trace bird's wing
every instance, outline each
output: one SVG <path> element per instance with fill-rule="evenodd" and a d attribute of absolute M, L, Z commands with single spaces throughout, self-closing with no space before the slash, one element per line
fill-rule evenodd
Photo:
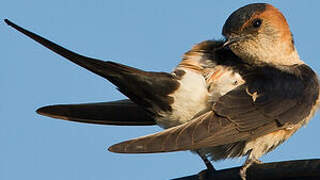
<path fill-rule="evenodd" d="M 78 122 L 98 124 L 115 125 L 140 125 L 155 125 L 156 123 L 154 119 L 151 114 L 147 112 L 136 104 L 129 100 L 118 100 L 120 101 L 106 102 L 95 103 L 77 104 L 73 104 L 53 105 L 42 107 L 37 110 L 39 114 L 55 118 L 73 121 Z"/>
<path fill-rule="evenodd" d="M 206 147 L 211 147 L 246 140 L 264 135 L 279 129 L 282 129 L 294 124 L 298 123 L 308 117 L 319 97 L 319 86 L 317 78 L 313 71 L 304 65 L 298 68 L 307 69 L 308 73 L 298 69 L 297 76 L 293 73 L 272 72 L 263 77 L 260 73 L 264 70 L 257 70 L 257 74 L 248 74 L 246 83 L 229 92 L 223 96 L 213 105 L 211 110 L 185 124 L 154 134 L 127 141 L 114 145 L 109 148 L 110 151 L 122 153 L 144 153 L 163 152 L 187 150 L 193 150 Z M 305 73 L 302 76 L 301 72 Z"/>
<path fill-rule="evenodd" d="M 171 105 L 173 102 L 173 98 L 168 96 L 179 87 L 179 83 L 173 75 L 165 72 L 149 72 L 109 61 L 104 61 L 80 55 L 56 44 L 44 38 L 21 27 L 6 19 L 5 22 L 10 26 L 44 46 L 74 63 L 108 80 L 118 87 L 119 90 L 133 101 L 142 107 L 148 110 L 161 111 L 171 111 Z"/>

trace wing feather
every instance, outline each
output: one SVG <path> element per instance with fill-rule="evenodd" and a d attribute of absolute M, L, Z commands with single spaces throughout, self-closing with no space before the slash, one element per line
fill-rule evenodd
<path fill-rule="evenodd" d="M 110 151 L 122 153 L 146 153 L 191 150 L 217 146 L 242 141 L 246 141 L 273 132 L 277 130 L 286 128 L 293 124 L 299 123 L 308 117 L 319 96 L 319 84 L 316 76 L 311 69 L 303 64 L 293 71 L 303 71 L 310 70 L 303 76 L 297 76 L 293 73 L 274 72 L 266 73 L 261 80 L 261 74 L 250 80 L 221 97 L 216 103 L 214 103 L 211 110 L 196 118 L 182 125 L 154 134 L 127 141 L 114 145 L 109 148 Z M 252 94 L 257 91 L 257 97 L 253 99 Z M 265 76 L 272 78 L 268 82 Z M 256 71 L 261 72 L 261 69 Z"/>

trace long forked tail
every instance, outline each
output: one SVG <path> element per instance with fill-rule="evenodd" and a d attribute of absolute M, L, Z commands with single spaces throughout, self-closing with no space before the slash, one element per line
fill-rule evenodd
<path fill-rule="evenodd" d="M 71 51 L 48 40 L 17 25 L 5 18 L 5 22 L 10 26 L 58 54 L 73 62 L 78 65 L 83 67 L 96 74 L 103 77 L 116 85 L 121 92 L 128 97 L 135 103 L 139 105 L 143 108 L 149 111 L 170 111 L 171 109 L 170 103 L 173 103 L 173 99 L 167 95 L 170 94 L 179 87 L 179 84 L 171 74 L 160 72 L 148 72 L 109 61 L 103 61 L 81 55 Z"/>

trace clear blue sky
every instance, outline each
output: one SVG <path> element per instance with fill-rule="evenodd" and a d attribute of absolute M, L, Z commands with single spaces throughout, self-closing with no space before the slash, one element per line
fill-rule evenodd
<path fill-rule="evenodd" d="M 107 151 L 107 147 L 117 142 L 159 131 L 159 127 L 123 127 L 83 124 L 48 118 L 35 113 L 36 109 L 44 105 L 62 103 L 79 103 L 115 100 L 125 98 L 111 83 L 71 63 L 10 28 L 1 21 L 0 26 L 0 144 L 0 180 L 33 179 L 59 180 L 144 179 L 169 179 L 194 174 L 205 168 L 199 157 L 189 152 L 181 152 L 158 154 L 132 155 L 115 154 Z M 168 1 L 93 0 L 89 1 L 79 0 L 56 0 L 52 1 L 34 0 L 4 0 L 0 6 L 0 19 L 7 18 L 24 27 L 81 54 L 106 60 L 110 60 L 147 70 L 170 72 L 180 60 L 183 53 L 202 40 L 222 38 L 221 31 L 224 21 L 236 9 L 253 1 Z M 285 14 L 292 30 L 298 51 L 302 59 L 320 74 L 319 57 L 319 38 L 320 26 L 318 22 L 320 1 L 293 1 L 288 0 L 272 3 Z M 277 149 L 261 159 L 266 162 L 298 159 L 319 158 L 320 117 L 318 112 L 310 123 Z M 226 160 L 214 164 L 218 169 L 227 168 L 240 165 L 244 160 Z"/>

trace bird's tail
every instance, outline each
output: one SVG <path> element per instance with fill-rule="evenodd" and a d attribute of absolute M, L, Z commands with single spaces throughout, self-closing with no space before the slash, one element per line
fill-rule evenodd
<path fill-rule="evenodd" d="M 152 125 L 156 124 L 152 115 L 144 110 L 136 104 L 129 100 L 118 100 L 120 101 L 106 102 L 97 103 L 75 104 L 53 105 L 42 107 L 37 109 L 37 113 L 54 118 L 86 123 L 100 124 L 117 125 L 140 125 Z"/>
<path fill-rule="evenodd" d="M 103 61 L 81 55 L 71 51 L 48 40 L 15 24 L 5 18 L 5 22 L 10 26 L 44 46 L 78 65 L 85 68 L 94 73 L 99 75 L 113 83 L 120 91 L 143 109 L 154 114 L 160 111 L 170 111 L 171 107 L 170 105 L 173 101 L 172 97 L 168 96 L 170 94 L 179 87 L 179 84 L 171 74 L 160 72 L 151 72 L 143 71 L 135 68 L 108 61 Z M 49 108 L 54 111 L 58 110 L 64 113 L 71 109 L 74 110 L 89 110 L 88 114 L 93 114 L 92 107 L 102 107 L 100 103 L 99 105 L 92 104 L 90 105 L 57 106 Z M 39 113 L 46 115 L 51 114 L 45 112 L 49 107 L 38 109 Z M 67 119 L 66 118 L 67 113 L 60 117 L 59 112 L 55 117 Z M 103 107 L 107 108 L 111 107 L 110 104 L 104 104 Z M 118 110 L 124 110 L 118 106 L 112 105 L 113 109 L 117 106 Z M 61 111 L 62 107 L 67 109 Z M 71 112 L 72 116 L 77 115 Z M 55 116 L 53 113 L 51 116 Z M 79 120 L 79 117 L 75 118 Z"/>

